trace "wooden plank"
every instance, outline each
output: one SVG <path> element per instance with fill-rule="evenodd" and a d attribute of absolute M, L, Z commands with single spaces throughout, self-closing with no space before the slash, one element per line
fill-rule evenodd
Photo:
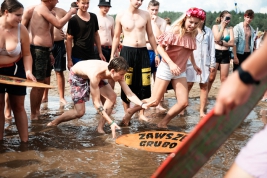
<path fill-rule="evenodd" d="M 143 132 L 132 134 L 128 134 L 122 135 L 116 139 L 116 143 L 122 145 L 132 148 L 153 152 L 169 153 L 174 151 L 175 149 L 180 143 L 187 135 L 187 134 L 182 132 L 166 131 L 145 131 L 147 132 Z"/>
<path fill-rule="evenodd" d="M 213 109 L 205 118 L 203 118 L 200 122 L 181 144 L 178 145 L 174 152 L 170 154 L 152 176 L 152 178 L 168 178 L 175 177 L 190 178 L 194 176 L 197 172 L 221 146 L 234 131 L 243 121 L 255 106 L 261 98 L 267 87 L 267 78 L 263 79 L 260 85 L 254 87 L 253 91 L 248 101 L 244 104 L 240 106 L 231 111 L 228 115 L 218 116 L 214 115 Z"/>
<path fill-rule="evenodd" d="M 24 86 L 31 87 L 48 88 L 56 88 L 53 86 L 42 83 L 38 82 L 36 82 L 22 78 L 15 77 L 3 75 L 0 75 L 0 83 L 5 84 L 11 85 Z"/>

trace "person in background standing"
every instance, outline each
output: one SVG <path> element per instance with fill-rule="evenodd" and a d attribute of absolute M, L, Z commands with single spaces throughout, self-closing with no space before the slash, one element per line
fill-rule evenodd
<path fill-rule="evenodd" d="M 108 15 L 108 13 L 111 7 L 111 0 L 100 0 L 98 5 L 99 7 L 99 11 L 97 15 L 98 22 L 99 28 L 98 32 L 100 37 L 100 41 L 102 52 L 105 57 L 106 61 L 109 62 L 111 57 L 111 52 L 112 42 L 114 35 L 114 21 L 113 17 Z M 114 80 L 111 80 L 110 78 L 109 83 L 114 90 L 115 84 Z M 94 49 L 97 57 L 100 59 L 97 47 L 98 46 L 94 46 Z"/>
<path fill-rule="evenodd" d="M 193 86 L 194 82 L 195 82 L 199 83 L 200 89 L 200 118 L 204 117 L 206 115 L 205 112 L 205 108 L 207 103 L 208 93 L 208 88 L 209 74 L 214 71 L 216 66 L 215 55 L 215 48 L 214 37 L 211 29 L 205 26 L 205 24 L 206 18 L 205 20 L 201 20 L 199 25 L 197 29 L 198 31 L 196 38 L 197 49 L 193 52 L 195 60 L 197 66 L 200 67 L 202 72 L 201 75 L 197 75 L 197 73 L 194 69 L 190 60 L 188 60 L 186 73 L 187 79 L 188 89 L 188 93 L 189 93 Z"/>
<path fill-rule="evenodd" d="M 209 92 L 211 88 L 214 81 L 215 80 L 218 68 L 220 68 L 220 79 L 222 83 L 227 77 L 229 73 L 230 61 L 230 59 L 229 48 L 233 46 L 234 44 L 234 36 L 233 29 L 232 27 L 228 27 L 228 23 L 229 25 L 231 18 L 231 13 L 225 10 L 221 12 L 220 16 L 216 18 L 216 23 L 218 24 L 213 25 L 212 31 L 214 36 L 215 44 L 215 51 L 216 65 L 215 70 L 211 72 L 209 78 L 208 90 Z"/>
<path fill-rule="evenodd" d="M 234 62 L 234 66 L 233 70 L 236 70 L 242 63 L 253 51 L 254 47 L 255 31 L 251 25 L 250 24 L 254 17 L 254 11 L 250 9 L 244 13 L 244 21 L 234 26 L 234 40 L 235 44 L 233 47 L 233 51 L 234 59 L 233 64 Z"/>

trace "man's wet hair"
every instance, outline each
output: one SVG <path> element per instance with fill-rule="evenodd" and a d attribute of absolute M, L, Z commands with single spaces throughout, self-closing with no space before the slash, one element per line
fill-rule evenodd
<path fill-rule="evenodd" d="M 127 62 L 124 58 L 120 56 L 121 57 L 116 57 L 110 61 L 109 65 L 108 66 L 108 67 L 109 72 L 112 68 L 113 69 L 117 72 L 123 70 L 123 71 L 127 71 L 129 67 L 128 63 Z"/>
<path fill-rule="evenodd" d="M 151 0 L 148 5 L 148 7 L 153 6 L 159 6 L 160 5 L 159 1 L 155 0 Z"/>

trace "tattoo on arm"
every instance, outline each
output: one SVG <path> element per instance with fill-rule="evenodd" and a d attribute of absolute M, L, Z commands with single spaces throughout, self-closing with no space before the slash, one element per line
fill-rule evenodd
<path fill-rule="evenodd" d="M 99 114 L 101 114 L 103 117 L 103 113 L 104 109 L 103 106 L 100 106 L 97 110 Z"/>

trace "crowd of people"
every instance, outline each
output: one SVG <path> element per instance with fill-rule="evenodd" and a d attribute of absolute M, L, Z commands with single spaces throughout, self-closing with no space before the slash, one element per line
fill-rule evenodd
<path fill-rule="evenodd" d="M 90 0 L 78 0 L 72 3 L 68 12 L 56 6 L 59 0 L 41 0 L 40 4 L 25 8 L 18 0 L 4 0 L 1 6 L 0 29 L 0 74 L 19 77 L 49 84 L 52 67 L 56 73 L 60 103 L 67 104 L 64 96 L 65 82 L 63 73 L 68 67 L 69 73 L 69 83 L 71 87 L 71 96 L 75 107 L 47 124 L 47 126 L 55 126 L 63 122 L 82 117 L 85 112 L 85 102 L 89 100 L 91 94 L 94 106 L 101 117 L 97 129 L 98 133 L 105 133 L 104 128 L 106 121 L 111 128 L 113 137 L 116 138 L 116 129 L 129 124 L 133 114 L 140 110 L 139 116 L 141 120 L 149 121 L 144 114 L 144 110 L 150 107 L 156 107 L 163 112 L 167 110 L 160 104 L 164 97 L 164 93 L 170 88 L 174 89 L 177 102 L 166 113 L 165 117 L 157 124 L 158 128 L 167 128 L 168 123 L 188 106 L 188 95 L 194 83 L 199 83 L 200 89 L 200 107 L 199 114 L 200 118 L 205 117 L 208 94 L 215 79 L 218 69 L 220 73 L 220 79 L 223 84 L 215 106 L 215 112 L 220 115 L 229 112 L 229 106 L 237 105 L 242 102 L 230 103 L 235 101 L 236 96 L 241 98 L 241 94 L 235 95 L 237 87 L 234 80 L 239 81 L 244 90 L 262 78 L 263 74 L 257 75 L 262 68 L 264 50 L 267 46 L 267 42 L 262 42 L 266 33 L 259 35 L 256 39 L 256 32 L 250 24 L 254 17 L 254 12 L 250 9 L 244 12 L 244 21 L 232 27 L 228 26 L 231 20 L 231 13 L 226 10 L 222 11 L 212 29 L 205 25 L 206 17 L 206 12 L 202 9 L 194 7 L 189 9 L 178 19 L 171 24 L 169 17 L 164 19 L 158 16 L 160 4 L 157 0 L 151 0 L 148 4 L 147 11 L 139 9 L 143 2 L 139 0 L 131 0 L 128 9 L 118 13 L 115 20 L 108 13 L 111 6 L 111 0 L 99 0 L 99 12 L 95 14 L 88 11 Z M 0 84 L 0 140 L 4 140 L 4 131 L 5 117 L 11 117 L 12 110 L 20 138 L 22 142 L 28 142 L 28 121 L 24 106 L 26 87 Z M 33 87 L 30 94 L 30 104 L 31 108 L 30 119 L 35 120 L 39 119 L 41 103 L 48 101 L 48 91 L 41 88 Z M 122 88 L 121 94 L 125 115 L 120 125 L 110 118 L 117 96 L 113 90 L 116 81 Z M 245 164 L 240 164 L 244 158 L 240 156 L 237 167 L 246 172 L 247 168 Z M 259 62 L 256 67 L 248 68 L 252 60 L 258 57 Z M 234 74 L 228 77 L 231 57 L 233 61 Z M 236 85 L 231 89 L 232 93 L 224 92 L 229 90 L 226 85 Z M 151 92 L 151 75 L 153 75 L 154 86 Z M 237 76 L 246 73 L 247 78 Z M 262 100 L 267 100 L 267 91 Z M 130 108 L 130 102 L 137 104 Z M 266 148 L 259 154 L 266 154 Z M 247 173 L 256 176 L 253 171 Z M 232 100 L 224 100 L 232 96 Z M 266 165 L 266 161 L 261 163 Z M 255 54 L 251 55 L 256 50 Z"/>

